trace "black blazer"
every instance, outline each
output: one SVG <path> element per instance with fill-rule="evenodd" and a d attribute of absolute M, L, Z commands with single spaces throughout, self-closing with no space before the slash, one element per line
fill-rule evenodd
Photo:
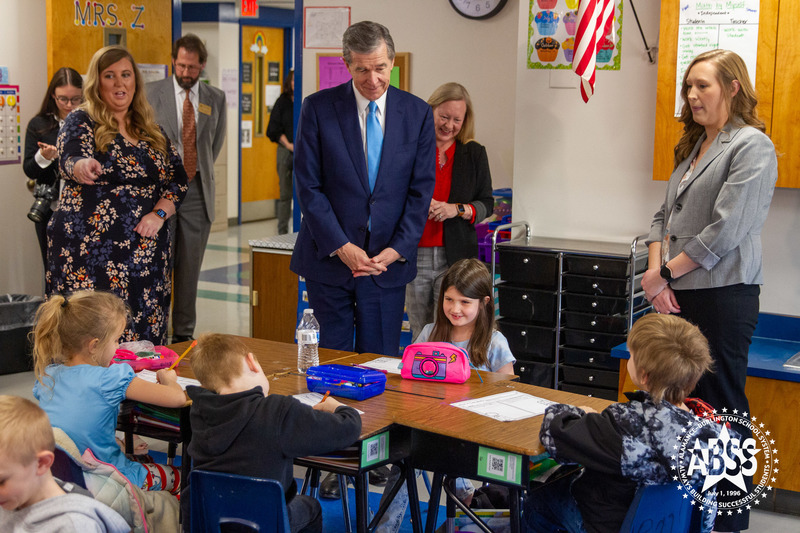
<path fill-rule="evenodd" d="M 479 223 L 492 213 L 494 204 L 491 176 L 485 147 L 474 141 L 463 144 L 457 141 L 453 161 L 451 188 L 447 203 L 469 203 L 475 207 L 475 222 Z M 478 245 L 474 225 L 459 216 L 443 221 L 443 236 L 446 258 L 449 266 L 461 259 L 478 257 Z"/>
<path fill-rule="evenodd" d="M 58 159 L 52 161 L 48 167 L 42 168 L 35 160 L 35 155 L 39 148 L 37 143 L 42 142 L 55 146 L 57 142 L 57 137 L 59 129 L 57 121 L 55 127 L 43 133 L 39 131 L 46 129 L 53 124 L 53 117 L 46 117 L 37 116 L 31 119 L 27 127 L 25 145 L 23 164 L 23 169 L 26 175 L 31 179 L 35 180 L 37 184 L 43 184 L 52 185 L 56 183 L 58 178 Z"/>

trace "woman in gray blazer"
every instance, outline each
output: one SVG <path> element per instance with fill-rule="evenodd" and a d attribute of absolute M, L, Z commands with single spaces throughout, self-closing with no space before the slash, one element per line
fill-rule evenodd
<path fill-rule="evenodd" d="M 758 319 L 760 285 L 762 281 L 761 234 L 777 179 L 777 161 L 774 147 L 755 111 L 757 100 L 744 63 L 738 55 L 726 50 L 714 50 L 698 55 L 687 68 L 681 91 L 684 106 L 679 120 L 684 124 L 684 134 L 675 148 L 675 168 L 668 183 L 665 202 L 654 216 L 649 237 L 649 267 L 641 283 L 656 312 L 678 314 L 699 326 L 708 339 L 715 362 L 713 372 L 705 374 L 692 394 L 706 401 L 718 410 L 750 412 L 745 390 L 748 348 Z M 742 512 L 743 522 L 714 526 L 719 532 L 747 529 L 747 515 Z"/>

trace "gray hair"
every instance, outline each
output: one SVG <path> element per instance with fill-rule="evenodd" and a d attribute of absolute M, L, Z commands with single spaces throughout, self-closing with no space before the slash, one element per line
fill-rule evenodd
<path fill-rule="evenodd" d="M 395 56 L 395 50 L 393 41 L 388 29 L 384 26 L 378 23 L 369 21 L 360 21 L 348 27 L 343 36 L 342 43 L 344 60 L 349 65 L 352 59 L 351 53 L 366 54 L 373 52 L 383 43 L 385 43 L 389 60 L 393 60 Z"/>

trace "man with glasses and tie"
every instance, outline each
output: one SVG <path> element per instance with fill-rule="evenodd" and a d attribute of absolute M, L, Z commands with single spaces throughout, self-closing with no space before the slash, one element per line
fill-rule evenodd
<path fill-rule="evenodd" d="M 175 41 L 172 52 L 173 77 L 147 84 L 147 96 L 156 113 L 156 119 L 181 154 L 189 181 L 189 190 L 176 215 L 168 220 L 174 225 L 172 233 L 174 240 L 174 302 L 172 316 L 172 342 L 179 342 L 193 339 L 196 317 L 197 289 L 201 265 L 211 226 L 215 216 L 215 192 L 214 163 L 223 145 L 226 129 L 226 105 L 224 92 L 206 83 L 198 83 L 209 55 L 204 44 L 195 34 L 188 34 Z"/>
<path fill-rule="evenodd" d="M 353 80 L 308 96 L 303 103 L 296 134 L 294 163 L 297 195 L 304 216 L 291 261 L 292 271 L 306 278 L 309 303 L 320 323 L 320 347 L 398 356 L 406 284 L 415 278 L 417 246 L 425 224 L 435 181 L 435 133 L 431 109 L 423 100 L 389 85 L 395 54 L 394 44 L 388 30 L 378 23 L 363 21 L 350 26 L 343 35 L 343 58 Z"/>

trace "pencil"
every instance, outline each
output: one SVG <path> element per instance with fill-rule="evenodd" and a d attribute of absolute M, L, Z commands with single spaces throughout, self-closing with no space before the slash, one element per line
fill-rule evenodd
<path fill-rule="evenodd" d="M 323 403 L 330 395 L 330 390 L 328 390 L 324 395 L 320 401 L 319 403 Z"/>
<path fill-rule="evenodd" d="M 192 348 L 196 346 L 197 342 L 195 339 L 191 344 L 183 353 L 169 368 L 169 370 L 173 370 L 188 353 Z"/>

